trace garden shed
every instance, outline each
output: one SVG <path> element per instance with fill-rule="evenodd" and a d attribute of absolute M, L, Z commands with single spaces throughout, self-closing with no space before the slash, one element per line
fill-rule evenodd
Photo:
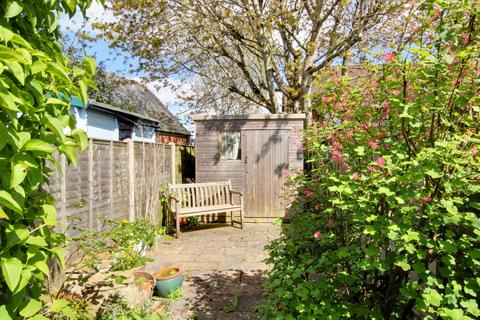
<path fill-rule="evenodd" d="M 293 172 L 303 170 L 303 140 L 300 132 L 304 129 L 305 115 L 301 114 L 277 114 L 273 115 L 236 115 L 214 116 L 193 116 L 196 127 L 196 182 L 213 182 L 231 180 L 233 190 L 242 191 L 244 195 L 246 221 L 269 221 L 283 216 L 286 205 L 285 193 L 287 189 L 285 183 L 288 176 Z"/>

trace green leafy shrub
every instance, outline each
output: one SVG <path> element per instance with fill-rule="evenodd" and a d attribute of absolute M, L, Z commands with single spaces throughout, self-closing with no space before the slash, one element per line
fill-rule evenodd
<path fill-rule="evenodd" d="M 159 226 L 154 225 L 145 219 L 139 219 L 133 222 L 124 219 L 112 220 L 102 218 L 102 231 L 100 232 L 87 229 L 80 232 L 79 236 L 73 239 L 73 245 L 82 253 L 81 260 L 88 267 L 93 268 L 103 259 L 112 259 L 111 266 L 111 271 L 118 271 L 131 269 L 142 265 L 151 260 L 144 256 L 145 251 L 153 245 L 157 236 L 164 233 L 164 228 Z"/>
<path fill-rule="evenodd" d="M 424 18 L 421 37 L 408 49 L 376 55 L 381 61 L 373 61 L 367 67 L 371 69 L 371 75 L 367 80 L 336 77 L 320 84 L 317 106 L 321 118 L 319 123 L 305 132 L 305 140 L 311 171 L 293 180 L 298 186 L 290 224 L 285 226 L 283 236 L 268 246 L 270 256 L 268 260 L 273 266 L 267 282 L 267 301 L 260 311 L 265 319 L 412 319 L 474 319 L 480 317 L 478 305 L 480 288 L 480 156 L 477 152 L 480 144 L 480 87 L 479 7 L 471 1 L 428 1 L 418 8 Z"/>
<path fill-rule="evenodd" d="M 32 318 L 43 319 L 38 313 L 44 305 L 39 299 L 45 289 L 45 279 L 50 276 L 49 263 L 55 260 L 64 265 L 63 245 L 65 241 L 64 236 L 54 231 L 56 224 L 56 213 L 52 197 L 43 189 L 52 171 L 50 163 L 56 164 L 52 153 L 57 151 L 65 155 L 71 164 L 77 164 L 75 151 L 88 145 L 86 135 L 75 128 L 75 118 L 69 113 L 71 96 L 77 96 L 86 104 L 88 87 L 92 85 L 91 79 L 95 71 L 94 59 L 87 59 L 74 66 L 69 66 L 69 60 L 62 53 L 62 49 L 58 42 L 58 18 L 60 14 L 74 15 L 78 9 L 85 13 L 86 8 L 91 4 L 91 0 L 63 1 L 29 1 L 7 0 L 0 3 L 0 273 L 0 319 Z M 67 136 L 63 129 L 70 126 L 70 132 Z"/>

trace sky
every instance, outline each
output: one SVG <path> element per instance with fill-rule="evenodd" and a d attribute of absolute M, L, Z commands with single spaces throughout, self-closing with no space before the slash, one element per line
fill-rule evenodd
<path fill-rule="evenodd" d="M 134 57 L 129 53 L 116 49 L 109 48 L 109 43 L 105 40 L 97 40 L 85 49 L 87 55 L 95 57 L 98 65 L 101 62 L 106 70 L 124 77 L 138 81 L 142 81 L 159 99 L 162 103 L 166 105 L 173 114 L 178 116 L 182 123 L 186 124 L 187 129 L 191 131 L 194 129 L 188 123 L 185 116 L 189 112 L 181 104 L 181 102 L 172 90 L 165 87 L 157 89 L 160 82 L 146 82 L 140 78 L 146 74 L 130 72 L 138 66 L 138 59 Z M 99 33 L 92 28 L 92 23 L 96 21 L 102 21 L 104 22 L 113 21 L 114 17 L 112 13 L 106 10 L 94 1 L 91 6 L 87 11 L 88 20 L 84 19 L 80 12 L 70 19 L 66 14 L 60 17 L 59 25 L 62 33 L 67 35 L 73 41 L 75 34 L 80 31 L 93 37 Z M 191 84 L 187 81 L 183 81 L 171 78 L 167 80 L 177 85 L 180 84 L 182 90 L 188 92 Z"/>

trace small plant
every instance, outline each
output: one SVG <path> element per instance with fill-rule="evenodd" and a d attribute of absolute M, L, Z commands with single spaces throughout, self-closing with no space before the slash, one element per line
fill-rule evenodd
<path fill-rule="evenodd" d="M 178 288 L 170 292 L 167 298 L 167 299 L 171 301 L 175 301 L 181 299 L 183 296 L 183 292 L 182 288 Z"/>
<path fill-rule="evenodd" d="M 239 299 L 237 295 L 234 295 L 231 300 L 231 304 L 229 305 L 224 307 L 223 310 L 224 313 L 231 313 L 236 311 L 238 306 L 238 299 Z"/>
<path fill-rule="evenodd" d="M 73 239 L 73 245 L 83 254 L 82 259 L 87 267 L 93 268 L 103 259 L 112 259 L 110 270 L 115 271 L 119 271 L 131 269 L 142 265 L 152 260 L 144 256 L 146 249 L 154 244 L 157 235 L 164 233 L 164 228 L 153 225 L 148 220 L 140 219 L 130 223 L 127 219 L 115 220 L 111 220 L 104 218 L 100 218 L 103 232 L 94 232 L 90 230 L 82 230 L 79 236 Z"/>
<path fill-rule="evenodd" d="M 183 227 L 190 228 L 197 226 L 199 223 L 199 217 L 197 216 L 190 216 L 192 217 L 188 217 Z"/>
<path fill-rule="evenodd" d="M 171 302 L 175 299 L 167 298 L 168 299 L 155 297 L 151 300 L 140 306 L 132 308 L 128 306 L 127 302 L 120 296 L 116 294 L 114 294 L 102 304 L 96 315 L 96 320 L 166 320 L 171 318 Z"/>

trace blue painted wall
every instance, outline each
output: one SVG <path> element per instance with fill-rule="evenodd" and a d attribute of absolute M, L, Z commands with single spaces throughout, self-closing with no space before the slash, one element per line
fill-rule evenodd
<path fill-rule="evenodd" d="M 119 141 L 119 132 L 117 119 L 114 115 L 91 108 L 87 108 L 86 113 L 87 121 L 86 130 L 88 137 L 93 138 L 108 140 Z"/>
<path fill-rule="evenodd" d="M 118 141 L 119 139 L 119 131 L 118 120 L 115 115 L 97 109 L 72 106 L 70 110 L 75 117 L 77 122 L 77 128 L 84 130 L 87 134 L 89 138 Z M 153 127 L 154 123 L 150 121 L 143 120 L 144 125 L 135 124 L 132 135 L 132 140 L 152 143 L 156 143 L 156 132 Z"/>

